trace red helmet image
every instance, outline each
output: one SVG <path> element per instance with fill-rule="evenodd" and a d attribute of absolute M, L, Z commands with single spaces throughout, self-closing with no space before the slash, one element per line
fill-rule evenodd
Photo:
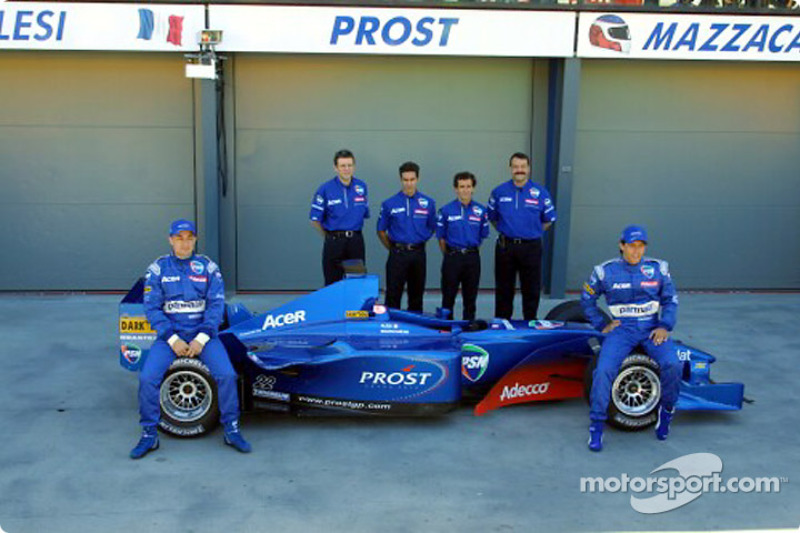
<path fill-rule="evenodd" d="M 596 47 L 608 49 L 624 53 L 629 53 L 630 49 L 630 33 L 628 25 L 621 17 L 614 15 L 602 15 L 596 19 L 589 29 L 589 39 L 591 44 Z"/>

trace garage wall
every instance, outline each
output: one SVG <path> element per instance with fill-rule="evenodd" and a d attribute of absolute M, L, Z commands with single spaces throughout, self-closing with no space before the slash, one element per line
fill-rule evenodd
<path fill-rule="evenodd" d="M 583 61 L 567 288 L 578 289 L 594 264 L 616 255 L 619 231 L 628 223 L 646 224 L 652 241 L 647 253 L 669 260 L 680 288 L 731 288 L 800 289 L 800 159 L 800 72 L 794 64 L 587 60 Z"/>
<path fill-rule="evenodd" d="M 134 54 L 11 52 L 0 53 L 0 187 L 0 223 L 4 256 L 0 266 L 0 290 L 77 289 L 127 289 L 154 258 L 168 251 L 165 229 L 172 218 L 195 216 L 193 109 L 193 85 L 184 77 L 182 56 L 169 54 Z"/>
<path fill-rule="evenodd" d="M 546 63 L 539 64 L 529 59 L 508 59 L 237 55 L 234 65 L 235 117 L 235 166 L 237 193 L 238 269 L 239 290 L 310 289 L 322 286 L 321 255 L 322 241 L 308 222 L 309 203 L 318 185 L 334 176 L 332 156 L 339 148 L 351 148 L 357 159 L 356 176 L 368 182 L 372 217 L 364 226 L 369 271 L 384 274 L 386 255 L 374 232 L 381 202 L 399 190 L 398 166 L 407 159 L 415 160 L 421 167 L 420 189 L 436 199 L 437 207 L 453 199 L 452 177 L 457 171 L 470 170 L 479 178 L 476 199 L 484 204 L 492 187 L 508 178 L 507 157 L 516 150 L 530 151 L 532 123 L 532 107 L 541 107 L 541 143 L 544 147 L 545 101 L 532 98 L 534 84 L 542 89 L 535 94 L 546 95 Z M 432 240 L 428 247 L 428 287 L 439 287 L 441 255 Z M 484 243 L 482 286 L 493 286 L 492 241 Z"/>

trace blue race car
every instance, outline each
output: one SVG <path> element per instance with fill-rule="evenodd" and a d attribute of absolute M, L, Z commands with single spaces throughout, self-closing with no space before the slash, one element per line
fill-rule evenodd
<path fill-rule="evenodd" d="M 473 404 L 476 416 L 510 404 L 585 397 L 591 385 L 591 373 L 604 336 L 586 324 L 578 301 L 568 301 L 551 310 L 545 320 L 531 322 L 497 319 L 489 321 L 456 321 L 387 308 L 379 303 L 379 279 L 375 275 L 352 276 L 265 313 L 253 314 L 240 304 L 227 305 L 226 324 L 219 334 L 240 377 L 240 398 L 243 411 L 254 408 L 293 413 L 398 416 L 427 416 L 443 414 L 466 402 Z M 207 368 L 198 359 L 178 359 L 172 364 L 161 387 L 162 431 L 179 436 L 199 435 L 212 430 L 218 422 L 216 388 Z M 660 395 L 659 365 L 642 353 L 634 353 L 625 360 L 613 385 L 608 423 L 625 430 L 640 430 L 655 423 Z M 740 383 L 713 383 L 709 373 L 715 356 L 677 341 L 683 369 L 678 410 L 740 410 L 745 386 Z M 144 316 L 142 301 L 143 280 L 138 281 L 120 304 L 120 365 L 134 371 L 140 369 L 155 335 Z"/>

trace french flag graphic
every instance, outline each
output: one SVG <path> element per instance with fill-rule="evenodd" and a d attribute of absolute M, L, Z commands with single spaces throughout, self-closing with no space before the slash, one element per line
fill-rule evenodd
<path fill-rule="evenodd" d="M 184 17 L 180 16 L 172 15 L 167 16 L 154 14 L 153 10 L 144 8 L 139 8 L 139 32 L 136 39 L 163 41 L 170 43 L 176 46 L 181 46 L 182 42 L 183 24 Z"/>

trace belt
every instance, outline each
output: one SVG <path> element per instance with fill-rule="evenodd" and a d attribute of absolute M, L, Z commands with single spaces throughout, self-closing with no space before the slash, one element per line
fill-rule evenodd
<path fill-rule="evenodd" d="M 499 237 L 499 241 L 502 246 L 506 246 L 508 244 L 531 244 L 541 240 L 539 239 L 532 239 L 510 238 L 505 236 L 501 234 Z"/>
<path fill-rule="evenodd" d="M 325 236 L 329 236 L 333 238 L 351 238 L 356 235 L 361 235 L 361 230 L 349 230 L 347 231 L 327 231 Z"/>
<path fill-rule="evenodd" d="M 459 248 L 452 247 L 448 245 L 446 246 L 446 250 L 448 254 L 463 254 L 478 253 L 479 249 L 477 247 Z"/>
<path fill-rule="evenodd" d="M 424 248 L 424 243 L 416 243 L 412 244 L 402 243 L 392 243 L 392 248 L 396 250 L 409 251 L 419 250 Z"/>

